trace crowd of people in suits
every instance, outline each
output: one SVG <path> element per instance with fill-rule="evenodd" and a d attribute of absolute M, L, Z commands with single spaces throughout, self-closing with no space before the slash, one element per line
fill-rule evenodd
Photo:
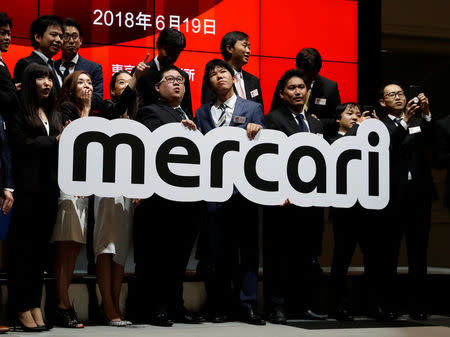
<path fill-rule="evenodd" d="M 95 222 L 92 243 L 105 325 L 130 326 L 120 309 L 119 300 L 127 253 L 133 240 L 140 308 L 137 320 L 160 326 L 170 326 L 174 323 L 200 323 L 205 320 L 217 323 L 236 320 L 258 325 L 267 323 L 284 324 L 289 316 L 323 320 L 328 316 L 319 313 L 320 281 L 324 209 L 320 207 L 297 207 L 286 200 L 283 205 L 262 207 L 244 198 L 236 188 L 228 202 L 176 202 L 154 195 L 146 200 L 72 196 L 60 191 L 57 182 L 57 158 L 58 142 L 65 127 L 75 119 L 96 116 L 112 119 L 129 118 L 141 123 L 152 131 L 167 123 L 182 123 L 185 127 L 205 134 L 215 128 L 225 126 L 244 128 L 251 140 L 264 128 L 278 130 L 289 136 L 299 132 L 308 132 L 324 137 L 331 143 L 342 137 L 351 137 L 365 120 L 375 118 L 384 123 L 390 134 L 390 203 L 384 210 L 366 210 L 358 204 L 346 209 L 331 209 L 335 245 L 329 285 L 329 317 L 344 321 L 353 319 L 346 288 L 348 269 L 357 244 L 363 252 L 369 297 L 367 315 L 380 320 L 395 320 L 398 314 L 394 287 L 401 239 L 406 236 L 411 291 L 409 313 L 413 319 L 427 319 L 426 294 L 427 251 L 431 204 L 435 192 L 426 151 L 434 129 L 427 97 L 422 93 L 416 98 L 408 98 L 402 85 L 391 80 L 381 87 L 379 97 L 380 111 L 363 111 L 356 102 L 341 103 L 337 83 L 320 75 L 323 60 L 315 48 L 304 48 L 297 55 L 294 69 L 286 71 L 279 79 L 268 115 L 264 115 L 260 80 L 243 69 L 250 57 L 250 37 L 243 32 L 233 31 L 223 37 L 220 47 L 223 59 L 213 59 L 206 64 L 201 97 L 202 106 L 193 114 L 188 74 L 174 65 L 187 43 L 181 31 L 170 28 L 161 31 L 156 44 L 157 56 L 148 62 L 148 56 L 130 73 L 123 71 L 113 74 L 110 85 L 111 100 L 103 100 L 103 78 L 101 65 L 79 56 L 84 34 L 76 20 L 47 15 L 38 17 L 30 26 L 30 39 L 34 52 L 16 62 L 12 77 L 2 59 L 11 41 L 12 20 L 4 13 L 0 13 L 0 121 L 4 121 L 0 127 L 2 211 L 6 215 L 14 203 L 7 242 L 7 264 L 10 311 L 24 331 L 44 331 L 53 327 L 49 323 L 70 328 L 84 328 L 69 300 L 68 291 L 81 247 L 87 242 L 89 218 Z M 208 297 L 206 315 L 198 315 L 187 310 L 183 301 L 183 282 L 188 261 L 197 237 L 198 272 L 204 280 Z M 56 301 L 50 323 L 45 322 L 40 311 L 44 270 L 56 277 Z M 440 142 L 438 159 L 442 167 L 449 168 L 450 119 L 436 123 Z M 259 259 L 259 231 L 262 218 L 265 319 L 257 312 Z M 224 144 L 221 155 L 233 150 L 231 145 Z M 61 50 L 61 60 L 52 59 Z"/>

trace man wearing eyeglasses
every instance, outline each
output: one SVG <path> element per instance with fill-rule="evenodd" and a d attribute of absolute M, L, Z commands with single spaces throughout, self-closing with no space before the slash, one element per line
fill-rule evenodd
<path fill-rule="evenodd" d="M 386 126 L 390 134 L 390 200 L 388 206 L 380 212 L 379 228 L 373 233 L 378 244 L 373 247 L 372 255 L 378 256 L 375 266 L 378 277 L 377 288 L 373 294 L 376 299 L 370 315 L 378 319 L 389 320 L 395 319 L 397 310 L 395 298 L 396 292 L 395 285 L 398 261 L 399 249 L 403 235 L 405 235 L 408 258 L 409 276 L 409 313 L 411 318 L 417 320 L 427 320 L 426 309 L 426 281 L 428 236 L 430 227 L 431 201 L 435 193 L 429 162 L 426 155 L 426 145 L 431 142 L 432 129 L 430 108 L 428 98 L 422 93 L 416 98 L 411 97 L 407 98 L 401 85 L 393 80 L 385 84 L 380 91 L 379 103 L 384 109 L 387 115 L 381 120 Z"/>
<path fill-rule="evenodd" d="M 83 38 L 82 30 L 79 24 L 74 19 L 68 18 L 63 21 L 62 49 L 61 47 L 62 54 L 61 58 L 55 62 L 55 67 L 59 82 L 61 86 L 65 78 L 74 71 L 81 70 L 88 72 L 92 79 L 93 88 L 92 107 L 93 110 L 97 110 L 99 107 L 103 99 L 103 79 L 102 66 L 99 64 L 83 58 L 78 52 L 82 44 Z"/>
<path fill-rule="evenodd" d="M 203 214 L 200 208 L 202 204 L 197 202 L 179 202 L 168 200 L 155 194 L 149 198 L 145 200 L 135 209 L 134 224 L 134 237 L 136 273 L 142 305 L 140 309 L 143 319 L 147 319 L 153 325 L 170 327 L 174 323 L 199 323 L 199 319 L 185 308 L 183 304 L 183 282 L 186 268 L 194 242 L 198 232 L 199 218 L 193 214 Z M 165 124 L 172 123 L 180 123 L 192 130 L 196 130 L 196 124 L 191 112 L 183 110 L 181 105 L 185 94 L 185 86 L 186 80 L 176 66 L 171 65 L 160 71 L 155 79 L 156 83 L 154 89 L 159 98 L 157 102 L 143 107 L 138 110 L 136 119 L 152 131 Z"/>

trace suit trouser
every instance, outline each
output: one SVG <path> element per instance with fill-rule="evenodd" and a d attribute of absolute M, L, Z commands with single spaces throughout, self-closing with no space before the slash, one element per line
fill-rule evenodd
<path fill-rule="evenodd" d="M 205 282 L 209 304 L 211 311 L 227 311 L 234 303 L 229 299 L 234 299 L 240 306 L 255 306 L 257 301 L 259 256 L 258 251 L 258 209 L 257 205 L 247 200 L 239 194 L 235 194 L 227 201 L 223 203 L 208 203 L 207 219 L 205 226 L 206 237 L 205 252 L 201 254 L 205 264 Z M 231 291 L 231 280 L 234 280 L 234 297 Z"/>
<path fill-rule="evenodd" d="M 44 266 L 48 266 L 48 255 L 49 241 L 55 223 L 57 210 L 57 197 L 48 195 L 23 196 L 19 194 L 16 197 L 14 208 L 12 212 L 7 244 L 8 283 L 9 301 L 11 308 L 14 312 L 23 312 L 41 306 Z"/>
<path fill-rule="evenodd" d="M 172 312 L 183 305 L 183 284 L 186 268 L 201 220 L 199 213 L 200 204 L 188 202 L 184 203 L 167 200 L 155 195 L 145 200 L 135 209 L 134 226 L 135 258 L 139 293 L 142 295 L 141 302 L 143 311 L 150 309 L 151 312 L 162 311 Z"/>
<path fill-rule="evenodd" d="M 361 206 L 357 205 L 348 209 L 332 209 L 334 241 L 334 246 L 330 277 L 330 287 L 329 306 L 332 311 L 339 306 L 346 306 L 348 301 L 347 296 L 347 279 L 348 269 L 355 251 L 356 245 L 359 243 L 363 256 L 365 271 L 368 278 L 371 276 L 369 252 L 370 242 L 370 236 L 368 233 L 372 227 L 371 219 L 373 219 L 373 211 L 363 210 Z"/>
<path fill-rule="evenodd" d="M 269 310 L 276 307 L 283 308 L 287 307 L 288 311 L 298 312 L 318 306 L 319 294 L 319 280 L 312 261 L 317 258 L 318 248 L 321 244 L 323 224 L 323 209 L 314 207 L 305 208 L 292 205 L 282 206 L 264 207 L 264 288 L 266 304 Z"/>
<path fill-rule="evenodd" d="M 416 307 L 422 308 L 426 303 L 426 293 L 427 253 L 431 213 L 431 198 L 424 194 L 418 195 L 416 190 L 411 185 L 410 190 L 407 194 L 410 198 L 406 197 L 402 200 L 392 200 L 389 204 L 382 212 L 381 228 L 385 231 L 384 239 L 380 238 L 382 244 L 379 247 L 378 251 L 380 255 L 378 270 L 382 278 L 379 280 L 381 297 L 387 304 L 395 307 L 396 302 L 395 300 L 397 291 L 397 271 L 399 251 L 403 235 L 405 235 L 408 260 L 409 279 L 408 296 L 412 310 Z"/>

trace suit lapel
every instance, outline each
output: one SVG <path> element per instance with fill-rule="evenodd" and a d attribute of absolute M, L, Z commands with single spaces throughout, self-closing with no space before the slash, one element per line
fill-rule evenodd
<path fill-rule="evenodd" d="M 177 111 L 175 111 L 175 109 L 169 106 L 168 105 L 161 102 L 160 103 L 163 107 L 164 105 L 165 110 L 169 113 L 172 118 L 173 119 L 179 122 L 181 122 L 181 117 Z"/>
<path fill-rule="evenodd" d="M 240 116 L 242 115 L 243 107 L 244 100 L 239 96 L 236 93 L 236 97 L 237 97 L 233 113 L 231 118 L 230 125 L 231 126 L 235 126 L 234 119 L 235 116 Z"/>

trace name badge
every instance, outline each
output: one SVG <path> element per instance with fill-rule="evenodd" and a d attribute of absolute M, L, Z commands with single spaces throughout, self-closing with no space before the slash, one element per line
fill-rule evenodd
<path fill-rule="evenodd" d="M 415 126 L 417 127 L 413 127 L 409 128 L 409 134 L 421 133 L 419 132 L 421 132 L 421 130 L 420 126 Z"/>
<path fill-rule="evenodd" d="M 250 92 L 251 98 L 253 98 L 259 95 L 258 90 L 259 89 L 255 89 Z"/>
<path fill-rule="evenodd" d="M 233 118 L 233 122 L 236 124 L 242 124 L 246 122 L 246 117 L 244 116 L 234 116 Z"/>
<path fill-rule="evenodd" d="M 324 105 L 322 106 L 326 105 L 326 103 L 327 99 L 325 98 L 316 98 L 315 100 L 315 104 L 318 105 Z"/>

